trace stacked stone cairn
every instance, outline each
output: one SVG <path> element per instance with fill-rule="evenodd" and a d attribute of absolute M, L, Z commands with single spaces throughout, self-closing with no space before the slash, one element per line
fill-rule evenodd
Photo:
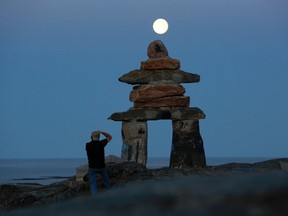
<path fill-rule="evenodd" d="M 180 70 L 180 61 L 169 57 L 168 52 L 164 44 L 159 39 L 149 44 L 147 51 L 149 59 L 141 62 L 140 70 L 134 70 L 120 77 L 118 81 L 134 85 L 133 89 L 130 93 L 130 100 L 135 105 L 127 111 L 114 113 L 108 118 L 115 121 L 122 121 L 122 137 L 123 143 L 121 157 L 122 161 L 132 161 L 146 165 L 147 159 L 147 140 L 148 133 L 147 120 L 172 120 L 173 133 L 172 136 L 172 144 L 169 168 L 202 168 L 206 166 L 206 162 L 202 138 L 199 129 L 199 119 L 205 119 L 205 114 L 198 107 L 189 107 L 190 103 L 190 96 L 184 96 L 185 88 L 179 83 L 194 83 L 200 81 L 200 76 Z"/>

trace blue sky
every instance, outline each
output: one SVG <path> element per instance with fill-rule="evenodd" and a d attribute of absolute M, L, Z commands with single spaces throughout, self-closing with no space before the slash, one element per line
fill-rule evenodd
<path fill-rule="evenodd" d="M 161 39 L 167 47 L 170 56 L 180 60 L 182 70 L 202 75 L 200 83 L 183 85 L 186 89 L 185 95 L 190 96 L 190 106 L 201 108 L 208 117 L 199 123 L 207 157 L 287 157 L 288 149 L 288 115 L 287 86 L 288 76 L 288 2 L 284 0 L 183 0 L 177 1 L 91 0 L 24 0 L 0 0 L 0 96 L 1 100 L 0 117 L 0 158 L 56 158 L 85 157 L 85 144 L 90 138 L 90 131 L 100 129 L 113 134 L 113 139 L 106 150 L 106 154 L 120 155 L 122 142 L 121 135 L 121 122 L 116 122 L 106 119 L 113 113 L 127 110 L 134 105 L 128 100 L 132 86 L 118 81 L 120 76 L 134 69 L 139 69 L 140 62 L 147 59 L 146 52 L 148 44 L 154 40 Z M 149 132 L 148 151 L 149 157 L 170 157 L 172 133 L 171 120 L 148 122 Z M 163 35 L 157 35 L 152 28 L 153 21 L 158 18 L 165 18 L 169 23 L 169 31 Z"/>

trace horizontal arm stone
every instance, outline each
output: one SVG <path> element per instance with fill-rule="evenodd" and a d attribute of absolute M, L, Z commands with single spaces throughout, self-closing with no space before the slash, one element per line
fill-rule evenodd
<path fill-rule="evenodd" d="M 189 73 L 181 70 L 134 70 L 130 72 L 125 74 L 118 79 L 121 83 L 122 82 L 134 85 L 135 84 L 149 84 L 149 83 L 165 81 L 175 83 L 192 83 L 199 82 L 200 80 L 200 75 L 196 74 Z"/>
<path fill-rule="evenodd" d="M 132 108 L 125 112 L 121 112 L 113 113 L 108 119 L 116 121 L 142 121 L 166 119 L 177 120 L 203 119 L 206 117 L 205 113 L 200 109 L 196 107 L 191 108 L 187 107 L 162 107 L 160 108 Z"/>

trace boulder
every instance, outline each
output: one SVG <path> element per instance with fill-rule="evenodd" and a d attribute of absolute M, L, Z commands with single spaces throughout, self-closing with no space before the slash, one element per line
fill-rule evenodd
<path fill-rule="evenodd" d="M 134 85 L 135 84 L 146 84 L 165 81 L 171 83 L 192 83 L 199 82 L 200 80 L 200 75 L 196 74 L 189 73 L 181 70 L 133 70 L 121 76 L 118 80 L 122 82 Z"/>
<path fill-rule="evenodd" d="M 147 54 L 149 58 L 161 58 L 166 57 L 168 56 L 168 52 L 165 46 L 162 41 L 158 40 L 156 40 L 152 42 L 148 45 Z"/>
<path fill-rule="evenodd" d="M 130 177 L 135 178 L 137 178 L 138 173 L 141 177 L 142 173 L 144 175 L 149 173 L 149 172 L 145 165 L 143 164 L 131 161 L 124 161 L 126 162 L 114 163 L 107 163 L 106 166 L 107 171 L 110 178 L 111 178 L 112 182 L 124 180 L 128 180 Z M 76 180 L 78 183 L 81 182 L 87 182 L 89 181 L 88 170 L 88 165 L 84 165 L 79 167 L 78 166 L 77 170 L 82 170 L 81 177 L 82 175 L 82 180 L 78 175 L 79 173 L 76 174 Z M 102 187 L 103 186 L 101 181 L 99 181 L 100 187 Z"/>
<path fill-rule="evenodd" d="M 166 58 L 152 58 L 146 61 L 142 61 L 141 64 L 140 68 L 143 70 L 150 70 L 165 69 L 169 69 L 176 70 L 180 68 L 180 62 L 179 60 L 168 57 L 164 57 Z"/>
<path fill-rule="evenodd" d="M 88 164 L 84 164 L 86 165 L 82 165 L 76 168 L 76 181 L 79 182 L 83 182 L 88 173 Z M 119 163 L 121 162 L 121 158 L 113 155 L 108 155 L 110 156 L 105 157 L 105 161 L 107 165 L 110 164 L 114 164 Z"/>
<path fill-rule="evenodd" d="M 148 85 L 143 85 L 134 87 L 130 94 L 130 101 L 135 102 L 143 102 L 152 100 L 157 99 L 163 97 L 179 95 L 183 95 L 185 92 L 185 87 L 184 89 L 181 85 L 173 84 L 150 84 Z"/>
<path fill-rule="evenodd" d="M 125 181 L 137 180 L 137 179 L 142 177 L 143 176 L 151 176 L 150 172 L 149 171 L 145 165 L 131 161 L 129 162 L 125 162 L 119 163 L 112 165 L 107 165 L 107 170 L 108 174 L 111 179 L 112 182 L 116 182 L 120 183 L 122 181 L 127 182 Z"/>
<path fill-rule="evenodd" d="M 84 165 L 82 165 L 76 168 L 76 181 L 78 182 L 82 182 L 84 181 L 84 177 L 88 174 L 88 164 Z"/>
<path fill-rule="evenodd" d="M 282 170 L 288 171 L 288 162 L 284 162 L 280 161 L 279 164 L 280 162 L 280 166 Z"/>
<path fill-rule="evenodd" d="M 156 99 L 148 101 L 142 102 L 135 102 L 134 105 L 135 108 L 150 108 L 169 107 L 189 107 L 190 99 L 190 97 L 184 96 L 171 96 L 167 97 L 163 97 Z"/>
<path fill-rule="evenodd" d="M 120 157 L 113 155 L 109 155 L 105 157 L 105 162 L 108 163 L 118 163 L 122 162 Z"/>

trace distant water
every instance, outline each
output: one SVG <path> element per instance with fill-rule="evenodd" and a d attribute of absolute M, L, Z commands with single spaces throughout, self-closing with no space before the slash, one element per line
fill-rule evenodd
<path fill-rule="evenodd" d="M 0 184 L 11 183 L 38 183 L 44 185 L 63 180 L 69 177 L 76 175 L 76 168 L 87 163 L 87 158 L 80 158 L 78 159 L 0 159 Z M 207 165 L 217 165 L 234 162 L 245 163 L 253 163 L 268 160 L 274 158 L 224 158 L 216 157 L 214 158 L 206 158 L 207 162 Z M 148 168 L 152 168 L 169 167 L 169 158 L 148 158 L 147 165 Z"/>
<path fill-rule="evenodd" d="M 70 177 L 76 175 L 76 168 L 82 165 L 87 163 L 87 159 L 0 159 L 0 184 L 7 183 L 38 183 L 43 185 L 52 183 L 58 181 L 62 181 L 66 177 Z"/>

